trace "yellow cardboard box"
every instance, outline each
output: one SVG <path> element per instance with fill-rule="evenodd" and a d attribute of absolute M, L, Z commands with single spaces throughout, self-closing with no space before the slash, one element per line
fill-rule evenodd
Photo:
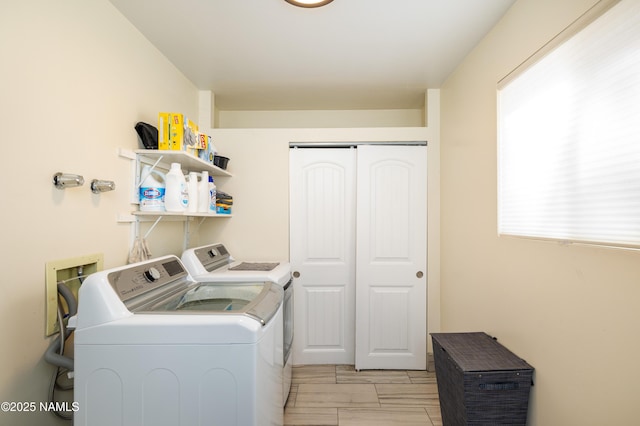
<path fill-rule="evenodd" d="M 198 155 L 201 160 L 213 163 L 214 156 L 212 140 L 211 136 L 201 134 L 201 139 L 204 135 L 205 141 L 204 148 L 198 150 Z"/>
<path fill-rule="evenodd" d="M 159 131 L 158 140 L 158 150 L 173 150 L 190 151 L 193 153 L 199 143 L 198 136 L 198 126 L 193 122 L 180 113 L 160 112 L 158 120 L 158 127 Z"/>

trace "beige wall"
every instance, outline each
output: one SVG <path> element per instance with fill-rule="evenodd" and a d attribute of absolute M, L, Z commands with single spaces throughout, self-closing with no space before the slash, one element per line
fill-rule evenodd
<path fill-rule="evenodd" d="M 530 424 L 542 426 L 569 425 L 628 425 L 637 423 L 637 406 L 640 401 L 637 385 L 640 378 L 640 367 L 637 361 L 640 345 L 637 334 L 640 329 L 640 252 L 568 245 L 497 236 L 496 89 L 496 82 L 590 7 L 596 0 L 519 0 L 503 19 L 446 82 L 441 91 L 442 119 L 442 228 L 442 327 L 444 331 L 487 331 L 536 368 L 530 408 Z"/>
<path fill-rule="evenodd" d="M 352 128 L 419 127 L 424 126 L 424 109 L 399 109 L 395 110 L 358 110 L 292 111 L 217 111 L 216 127 L 223 128 Z"/>
<path fill-rule="evenodd" d="M 156 122 L 158 110 L 177 110 L 196 116 L 198 105 L 197 90 L 105 0 L 29 0 L 4 2 L 0 19 L 0 55 L 2 62 L 0 85 L 0 122 L 2 126 L 2 168 L 3 196 L 0 225 L 2 236 L 0 318 L 0 401 L 46 401 L 52 368 L 41 359 L 50 341 L 44 337 L 44 275 L 46 261 L 103 252 L 106 268 L 126 262 L 131 226 L 117 222 L 118 215 L 129 211 L 130 162 L 117 156 L 118 147 L 137 148 L 137 139 L 133 126 L 138 121 Z M 0 412 L 0 425 L 62 424 L 51 413 L 10 414 Z M 52 177 L 57 171 L 82 174 L 86 182 L 83 187 L 59 191 L 52 186 Z M 92 178 L 115 180 L 117 190 L 94 196 L 88 188 Z M 174 250 L 174 245 L 157 245 L 157 254 Z"/>

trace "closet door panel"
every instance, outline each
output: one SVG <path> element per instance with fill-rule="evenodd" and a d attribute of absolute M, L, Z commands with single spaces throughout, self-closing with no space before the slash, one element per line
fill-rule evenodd
<path fill-rule="evenodd" d="M 292 270 L 300 274 L 294 280 L 294 322 L 295 326 L 293 352 L 294 364 L 339 363 L 353 363 L 355 342 L 354 330 L 355 282 L 355 149 L 291 149 L 290 154 L 290 258 Z"/>
<path fill-rule="evenodd" d="M 426 246 L 427 236 L 426 147 L 420 146 L 360 146 L 358 150 L 357 173 L 357 189 L 356 326 L 356 369 L 425 369 L 427 340 L 426 329 Z"/>

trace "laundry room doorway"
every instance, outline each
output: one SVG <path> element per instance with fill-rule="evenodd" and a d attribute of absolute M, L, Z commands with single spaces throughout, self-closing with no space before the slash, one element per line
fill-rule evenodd
<path fill-rule="evenodd" d="M 343 147 L 317 147 L 293 146 L 290 150 L 290 258 L 296 288 L 294 306 L 295 333 L 293 355 L 295 364 L 355 364 L 357 369 L 425 369 L 427 341 L 427 144 L 398 144 L 360 144 Z"/>

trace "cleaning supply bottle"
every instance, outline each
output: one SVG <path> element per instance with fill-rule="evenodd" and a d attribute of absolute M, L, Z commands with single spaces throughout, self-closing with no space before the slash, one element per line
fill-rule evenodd
<path fill-rule="evenodd" d="M 216 201 L 217 199 L 217 193 L 216 188 L 213 177 L 209 175 L 208 179 L 209 183 L 208 187 L 209 193 L 208 201 L 209 199 L 209 212 L 212 213 L 216 213 L 217 211 Z"/>
<path fill-rule="evenodd" d="M 209 213 L 210 198 L 209 181 L 209 176 L 207 171 L 203 171 L 201 174 L 201 178 L 198 184 L 198 212 L 203 213 Z"/>
<path fill-rule="evenodd" d="M 165 206 L 165 210 L 168 212 L 185 212 L 189 201 L 186 180 L 179 163 L 172 163 L 170 171 L 166 175 Z"/>
<path fill-rule="evenodd" d="M 198 211 L 198 173 L 194 172 L 190 172 L 188 180 L 188 191 L 189 199 L 187 208 L 187 212 L 194 213 Z"/>
<path fill-rule="evenodd" d="M 141 174 L 141 183 L 139 187 L 139 207 L 140 211 L 165 211 L 165 201 L 166 179 L 165 174 L 158 171 L 159 170 L 152 169 L 150 165 L 144 165 Z"/>

